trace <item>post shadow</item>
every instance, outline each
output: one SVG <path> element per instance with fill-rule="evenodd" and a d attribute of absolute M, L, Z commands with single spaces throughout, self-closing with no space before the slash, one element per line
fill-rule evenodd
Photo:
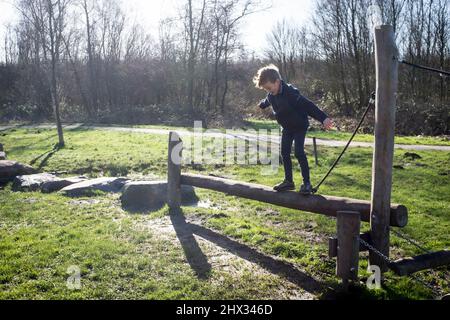
<path fill-rule="evenodd" d="M 235 255 L 250 262 L 255 263 L 275 275 L 282 276 L 290 282 L 310 293 L 315 295 L 323 293 L 326 288 L 326 285 L 303 272 L 290 263 L 273 258 L 262 253 L 248 246 L 231 239 L 228 237 L 215 232 L 202 226 L 188 223 L 191 232 L 208 240 L 225 249 Z"/>
<path fill-rule="evenodd" d="M 328 286 L 303 272 L 290 263 L 276 259 L 259 252 L 252 248 L 202 226 L 187 222 L 182 209 L 170 209 L 170 218 L 177 236 L 182 246 L 189 264 L 199 277 L 203 279 L 209 277 L 211 266 L 205 255 L 201 250 L 194 236 L 194 234 L 199 236 L 221 247 L 231 253 L 241 258 L 258 265 L 273 274 L 278 275 L 286 279 L 290 282 L 310 293 L 315 295 L 323 293 Z"/>
<path fill-rule="evenodd" d="M 169 216 L 177 236 L 183 249 L 186 258 L 189 264 L 196 274 L 199 279 L 208 279 L 211 273 L 211 265 L 208 261 L 206 255 L 202 251 L 191 229 L 191 225 L 187 223 L 184 215 L 182 209 L 169 209 Z"/>

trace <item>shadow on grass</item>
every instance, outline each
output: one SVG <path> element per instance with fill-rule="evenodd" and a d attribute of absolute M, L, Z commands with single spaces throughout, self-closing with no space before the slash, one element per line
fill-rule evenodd
<path fill-rule="evenodd" d="M 59 144 L 56 144 L 53 148 L 53 149 L 46 152 L 37 157 L 30 162 L 30 165 L 34 166 L 40 159 L 42 159 L 37 169 L 38 171 L 40 170 L 47 165 L 49 159 L 55 154 L 62 149 L 64 148 L 59 146 Z"/>
<path fill-rule="evenodd" d="M 187 261 L 198 277 L 200 279 L 209 279 L 211 272 L 211 265 L 208 261 L 206 255 L 202 251 L 199 245 L 194 236 L 190 223 L 187 223 L 184 215 L 182 210 L 170 209 L 170 219 L 174 228 L 176 235 L 179 240 L 185 254 Z"/>
<path fill-rule="evenodd" d="M 327 285 L 301 271 L 297 267 L 290 263 L 284 261 L 278 260 L 273 257 L 266 255 L 246 245 L 199 225 L 187 222 L 182 210 L 176 210 L 170 209 L 170 217 L 179 240 L 180 240 L 188 261 L 193 269 L 200 275 L 204 276 L 210 273 L 212 266 L 208 263 L 207 258 L 198 245 L 195 239 L 194 234 L 207 240 L 241 258 L 258 265 L 271 273 L 282 277 L 295 285 L 316 296 L 321 294 L 327 290 Z"/>

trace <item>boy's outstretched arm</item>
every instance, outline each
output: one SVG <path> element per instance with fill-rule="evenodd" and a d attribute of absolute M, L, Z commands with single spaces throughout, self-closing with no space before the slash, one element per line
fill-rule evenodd
<path fill-rule="evenodd" d="M 313 102 L 299 94 L 297 97 L 297 103 L 300 107 L 305 108 L 309 116 L 310 116 L 321 123 L 323 123 L 328 117 L 326 113 L 325 113 L 316 106 Z"/>
<path fill-rule="evenodd" d="M 305 108 L 309 116 L 310 116 L 324 125 L 325 129 L 329 130 L 330 129 L 332 128 L 333 124 L 332 120 L 328 117 L 328 115 L 320 109 L 311 101 L 305 97 L 300 94 L 299 92 L 295 92 L 294 94 L 296 101 L 297 106 L 301 108 Z"/>

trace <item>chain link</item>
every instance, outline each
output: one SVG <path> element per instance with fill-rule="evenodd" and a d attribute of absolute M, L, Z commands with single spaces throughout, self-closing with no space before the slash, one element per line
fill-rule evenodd
<path fill-rule="evenodd" d="M 432 252 L 429 250 L 420 245 L 417 241 L 405 235 L 400 232 L 393 229 L 391 229 L 392 232 L 399 237 L 416 247 L 425 253 L 431 254 Z M 449 273 L 443 270 L 442 271 L 446 279 L 450 278 Z M 431 269 L 430 272 L 437 276 L 436 270 Z"/>
<path fill-rule="evenodd" d="M 411 238 L 410 238 L 404 234 L 403 234 L 400 232 L 393 229 L 391 229 L 392 232 L 399 237 L 416 247 L 426 253 L 432 253 L 431 251 L 423 247 L 415 240 Z"/>
<path fill-rule="evenodd" d="M 389 264 L 393 263 L 393 261 L 388 257 L 382 253 L 377 249 L 361 238 L 359 238 L 359 241 L 370 250 L 377 254 L 379 256 Z"/>
<path fill-rule="evenodd" d="M 393 260 L 392 260 L 370 244 L 364 240 L 360 238 L 359 237 L 359 241 L 370 250 L 379 256 L 386 262 L 388 263 L 388 265 L 393 263 Z M 408 275 L 413 279 L 430 289 L 433 293 L 436 299 L 436 297 L 438 297 L 442 296 L 442 292 L 439 291 L 433 286 L 417 276 L 412 274 Z"/>
<path fill-rule="evenodd" d="M 442 291 L 438 290 L 438 289 L 416 275 L 412 274 L 409 275 L 409 276 L 418 282 L 430 289 L 434 294 L 435 298 L 437 298 L 443 296 L 444 294 Z"/>

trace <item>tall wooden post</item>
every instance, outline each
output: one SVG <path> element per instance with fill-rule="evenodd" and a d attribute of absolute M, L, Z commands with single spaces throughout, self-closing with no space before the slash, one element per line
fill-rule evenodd
<path fill-rule="evenodd" d="M 339 211 L 337 214 L 337 254 L 336 275 L 342 279 L 344 286 L 347 286 L 349 280 L 358 281 L 359 256 L 360 246 L 359 242 L 360 228 L 360 213 L 351 211 Z"/>
<path fill-rule="evenodd" d="M 393 160 L 395 131 L 396 96 L 398 81 L 398 50 L 395 43 L 394 31 L 392 26 L 384 25 L 375 28 L 376 89 L 375 135 L 375 141 L 373 161 L 372 176 L 371 217 L 371 237 L 373 246 L 386 256 L 389 256 L 389 252 L 390 234 L 389 234 Z M 370 254 L 370 264 L 379 266 L 382 272 L 387 271 L 387 263 L 378 255 L 371 251 Z"/>
<path fill-rule="evenodd" d="M 182 155 L 183 143 L 179 135 L 175 132 L 170 132 L 169 138 L 168 157 L 168 173 L 167 196 L 167 202 L 170 209 L 179 209 L 181 206 L 181 173 Z"/>

